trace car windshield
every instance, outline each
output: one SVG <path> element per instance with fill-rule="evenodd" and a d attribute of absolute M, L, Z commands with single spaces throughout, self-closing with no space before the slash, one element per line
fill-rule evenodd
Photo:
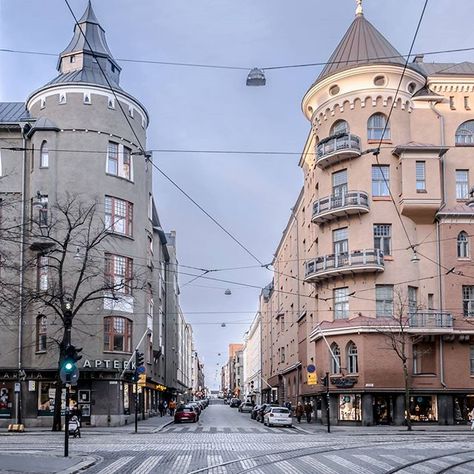
<path fill-rule="evenodd" d="M 288 414 L 289 412 L 289 410 L 285 408 L 272 408 L 271 412 L 274 413 L 283 413 Z"/>
<path fill-rule="evenodd" d="M 179 413 L 180 412 L 193 412 L 193 408 L 191 407 L 182 407 L 178 408 L 177 412 Z"/>

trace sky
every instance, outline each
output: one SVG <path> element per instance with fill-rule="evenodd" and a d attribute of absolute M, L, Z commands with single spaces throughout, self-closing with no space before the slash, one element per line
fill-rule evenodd
<path fill-rule="evenodd" d="M 122 67 L 121 86 L 145 105 L 151 118 L 148 134 L 148 149 L 195 150 L 189 153 L 154 153 L 154 162 L 252 252 L 261 262 L 270 263 L 303 182 L 303 175 L 297 163 L 311 126 L 301 112 L 301 99 L 320 71 L 321 67 L 299 67 L 266 71 L 267 86 L 250 88 L 245 85 L 247 70 L 238 70 L 141 64 L 118 61 Z M 275 0 L 93 0 L 94 11 L 106 32 L 108 44 L 115 58 L 236 66 L 246 68 L 294 65 L 326 61 L 353 20 L 356 4 L 354 0 L 299 0 L 295 2 Z M 156 171 L 154 177 L 154 196 L 162 224 L 166 231 L 176 230 L 179 264 L 205 269 L 251 268 L 211 272 L 208 277 L 250 284 L 259 288 L 249 288 L 202 278 L 186 285 L 192 277 L 180 274 L 181 305 L 187 319 L 193 326 L 196 347 L 205 365 L 206 385 L 217 389 L 219 368 L 227 357 L 229 343 L 241 342 L 258 308 L 259 289 L 271 281 L 273 273 L 262 267 Z M 0 0 L 0 48 L 58 53 L 66 47 L 72 37 L 73 19 L 63 0 Z M 430 0 L 413 51 L 422 52 L 474 47 L 470 0 L 445 0 Z M 0 101 L 24 101 L 31 92 L 55 77 L 57 57 L 0 52 Z M 407 53 L 425 0 L 364 0 L 364 14 L 403 55 Z M 424 61 L 452 62 L 474 61 L 472 52 L 429 55 Z M 288 155 L 222 154 L 197 153 L 201 150 L 292 152 Z M 86 6 L 87 0 L 69 0 L 74 12 L 80 18 Z M 181 269 L 186 273 L 200 273 L 196 270 Z M 232 295 L 223 294 L 228 287 Z"/>

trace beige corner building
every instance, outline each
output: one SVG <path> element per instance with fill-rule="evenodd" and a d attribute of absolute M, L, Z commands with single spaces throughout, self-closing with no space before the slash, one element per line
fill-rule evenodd
<path fill-rule="evenodd" d="M 474 207 L 469 207 L 470 191 L 474 182 L 474 63 L 426 63 L 421 55 L 409 63 L 365 17 L 359 2 L 355 18 L 322 72 L 302 99 L 302 110 L 312 126 L 299 163 L 305 180 L 275 255 L 273 281 L 261 293 L 260 308 L 262 332 L 262 391 L 264 400 L 292 401 L 312 400 L 317 416 L 325 420 L 327 398 L 320 380 L 329 371 L 329 404 L 332 423 L 400 424 L 404 422 L 404 382 L 402 362 L 390 345 L 390 334 L 406 334 L 411 421 L 445 424 L 464 423 L 474 404 L 474 274 L 472 251 Z M 312 365 L 316 367 L 317 383 L 308 379 L 308 369 Z M 402 330 L 396 320 L 402 315 Z"/>

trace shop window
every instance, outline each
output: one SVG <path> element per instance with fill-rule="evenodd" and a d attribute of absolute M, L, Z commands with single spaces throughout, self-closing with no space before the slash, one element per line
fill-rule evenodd
<path fill-rule="evenodd" d="M 104 318 L 104 351 L 132 352 L 132 321 L 126 318 L 113 316 Z"/>
<path fill-rule="evenodd" d="M 133 261 L 131 258 L 113 254 L 105 254 L 105 281 L 108 288 L 114 293 L 126 294 L 128 295 L 132 293 L 131 282 L 133 274 Z"/>
<path fill-rule="evenodd" d="M 105 196 L 105 225 L 107 230 L 111 232 L 125 235 L 131 237 L 133 234 L 133 204 L 127 201 L 117 198 L 109 196 Z"/>
<path fill-rule="evenodd" d="M 390 125 L 387 121 L 387 119 L 385 115 L 381 113 L 377 113 L 368 118 L 367 129 L 368 140 L 382 140 L 384 139 L 389 140 L 391 137 L 390 129 Z"/>
<path fill-rule="evenodd" d="M 350 342 L 347 348 L 347 369 L 350 374 L 358 373 L 358 355 L 357 346 L 352 342 Z"/>
<path fill-rule="evenodd" d="M 335 343 L 333 343 L 330 347 L 330 353 L 329 355 L 331 363 L 330 365 L 331 367 L 331 373 L 336 374 L 340 374 L 341 372 L 341 354 L 339 346 Z"/>
<path fill-rule="evenodd" d="M 36 319 L 36 352 L 43 352 L 47 350 L 47 317 L 44 315 L 39 315 Z"/>
<path fill-rule="evenodd" d="M 438 420 L 437 405 L 437 396 L 414 396 L 410 398 L 410 416 L 412 421 L 422 421 L 420 422 L 436 421 Z"/>
<path fill-rule="evenodd" d="M 38 382 L 38 416 L 52 416 L 54 412 L 55 397 L 56 385 L 54 382 Z"/>
<path fill-rule="evenodd" d="M 422 374 L 425 375 L 434 375 L 436 372 L 436 354 L 435 343 L 427 342 L 421 342 L 413 345 L 413 374 L 418 375 Z"/>
<path fill-rule="evenodd" d="M 0 391 L 0 418 L 10 418 L 12 415 L 11 411 L 13 404 L 12 396 L 13 392 L 12 387 L 3 382 Z"/>
<path fill-rule="evenodd" d="M 458 234 L 457 241 L 457 257 L 460 258 L 468 258 L 469 256 L 469 241 L 468 234 L 464 231 L 463 231 Z"/>
<path fill-rule="evenodd" d="M 346 394 L 348 395 L 339 395 L 339 420 L 344 421 L 361 421 L 362 414 L 361 411 L 361 395 Z"/>

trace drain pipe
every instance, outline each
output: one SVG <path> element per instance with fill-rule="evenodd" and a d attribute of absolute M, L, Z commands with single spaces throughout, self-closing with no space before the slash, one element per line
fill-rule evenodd
<path fill-rule="evenodd" d="M 440 230 L 439 220 L 437 217 L 436 222 L 437 260 L 438 285 L 439 297 L 439 311 L 443 312 L 443 301 L 442 294 L 443 289 L 441 269 L 441 253 Z M 439 350 L 440 372 L 440 382 L 443 388 L 447 388 L 444 377 L 444 343 L 442 334 L 439 339 Z M 445 126 L 444 117 L 435 107 L 436 103 L 430 101 L 430 107 L 440 121 L 440 142 L 441 146 L 445 146 Z M 441 158 L 440 174 L 441 172 L 441 194 L 442 200 L 440 210 L 446 206 L 446 198 L 445 194 L 446 190 L 445 179 L 445 164 L 444 153 Z"/>

